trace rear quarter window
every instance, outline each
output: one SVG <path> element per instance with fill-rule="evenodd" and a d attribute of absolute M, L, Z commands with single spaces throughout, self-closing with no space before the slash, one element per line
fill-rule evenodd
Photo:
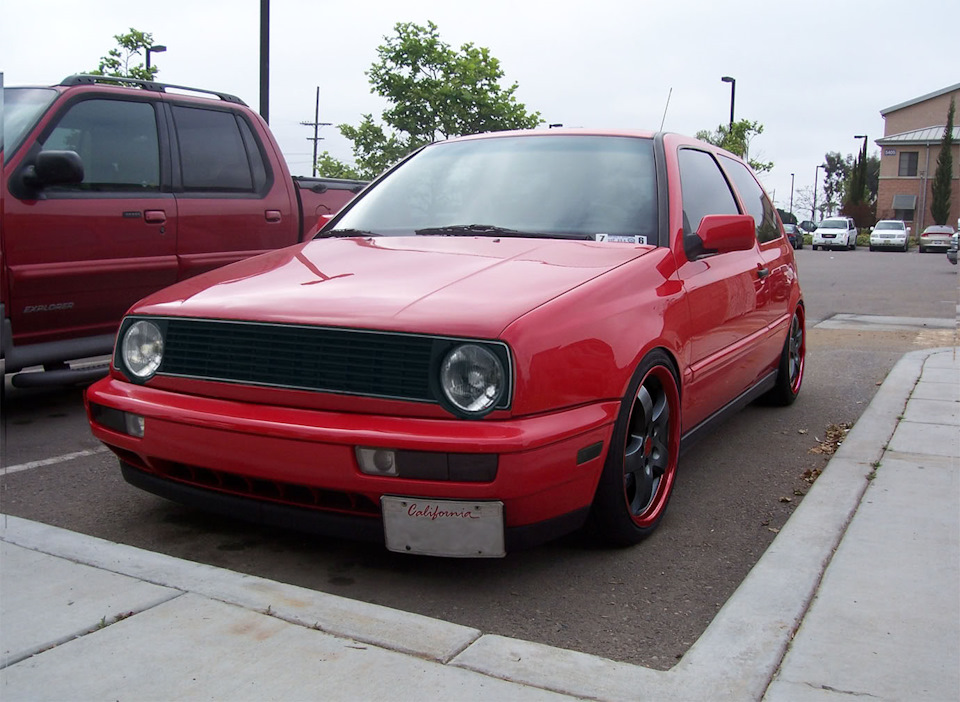
<path fill-rule="evenodd" d="M 756 223 L 756 235 L 759 242 L 764 243 L 778 238 L 780 234 L 775 211 L 764 191 L 748 168 L 742 162 L 720 155 L 721 162 L 733 181 L 739 193 L 747 212 L 752 215 Z"/>
<path fill-rule="evenodd" d="M 260 192 L 267 186 L 267 174 L 265 164 L 248 125 L 231 111 L 174 106 L 173 111 L 177 134 L 183 186 L 186 191 L 207 191 L 253 193 Z"/>

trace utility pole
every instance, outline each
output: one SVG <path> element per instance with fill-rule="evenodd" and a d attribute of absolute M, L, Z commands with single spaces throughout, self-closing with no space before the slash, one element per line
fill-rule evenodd
<path fill-rule="evenodd" d="M 331 126 L 331 123 L 319 123 L 319 101 L 320 89 L 317 85 L 316 92 L 315 118 L 313 122 L 301 121 L 300 124 L 304 126 L 314 126 L 314 133 L 313 137 L 307 137 L 307 139 L 313 141 L 313 161 L 312 174 L 315 178 L 317 174 L 317 150 L 318 142 L 323 138 L 318 136 L 319 127 L 324 126 Z"/>

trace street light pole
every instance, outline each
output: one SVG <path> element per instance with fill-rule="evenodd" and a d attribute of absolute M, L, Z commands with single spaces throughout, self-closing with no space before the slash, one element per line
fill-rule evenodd
<path fill-rule="evenodd" d="M 151 53 L 161 53 L 166 51 L 167 47 L 164 45 L 154 45 L 145 49 L 146 54 L 145 65 L 148 72 L 151 67 Z"/>
<path fill-rule="evenodd" d="M 794 186 L 795 174 L 791 172 L 791 183 L 790 206 L 790 213 L 792 216 L 793 204 Z"/>
<path fill-rule="evenodd" d="M 722 82 L 727 82 L 731 84 L 730 114 L 729 125 L 730 130 L 732 131 L 734 120 L 735 91 L 736 80 L 732 77 L 728 76 L 724 76 L 721 78 Z"/>

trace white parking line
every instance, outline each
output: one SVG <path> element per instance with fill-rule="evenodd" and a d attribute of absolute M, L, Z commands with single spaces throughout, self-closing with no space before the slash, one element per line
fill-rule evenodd
<path fill-rule="evenodd" d="M 59 456 L 6 467 L 0 470 L 0 474 L 4 475 L 40 467 L 58 464 L 80 458 L 95 455 L 109 451 L 105 446 L 101 446 L 95 449 L 78 451 Z"/>

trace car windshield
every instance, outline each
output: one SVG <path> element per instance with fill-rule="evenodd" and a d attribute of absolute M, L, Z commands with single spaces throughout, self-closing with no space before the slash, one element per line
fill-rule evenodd
<path fill-rule="evenodd" d="M 819 228 L 824 229 L 846 229 L 847 225 L 845 220 L 825 220 L 820 223 Z"/>
<path fill-rule="evenodd" d="M 57 95 L 57 91 L 49 88 L 3 88 L 3 127 L 0 139 L 0 147 L 3 151 L 5 161 L 9 161 L 25 136 Z"/>
<path fill-rule="evenodd" d="M 656 238 L 658 222 L 655 163 L 652 139 L 630 137 L 528 134 L 439 143 L 423 148 L 363 195 L 324 236 L 348 235 L 349 230 L 375 235 L 398 236 L 414 235 L 527 236 L 600 239 L 600 235 Z"/>
<path fill-rule="evenodd" d="M 875 230 L 904 230 L 904 226 L 902 222 L 881 221 L 876 225 Z"/>

